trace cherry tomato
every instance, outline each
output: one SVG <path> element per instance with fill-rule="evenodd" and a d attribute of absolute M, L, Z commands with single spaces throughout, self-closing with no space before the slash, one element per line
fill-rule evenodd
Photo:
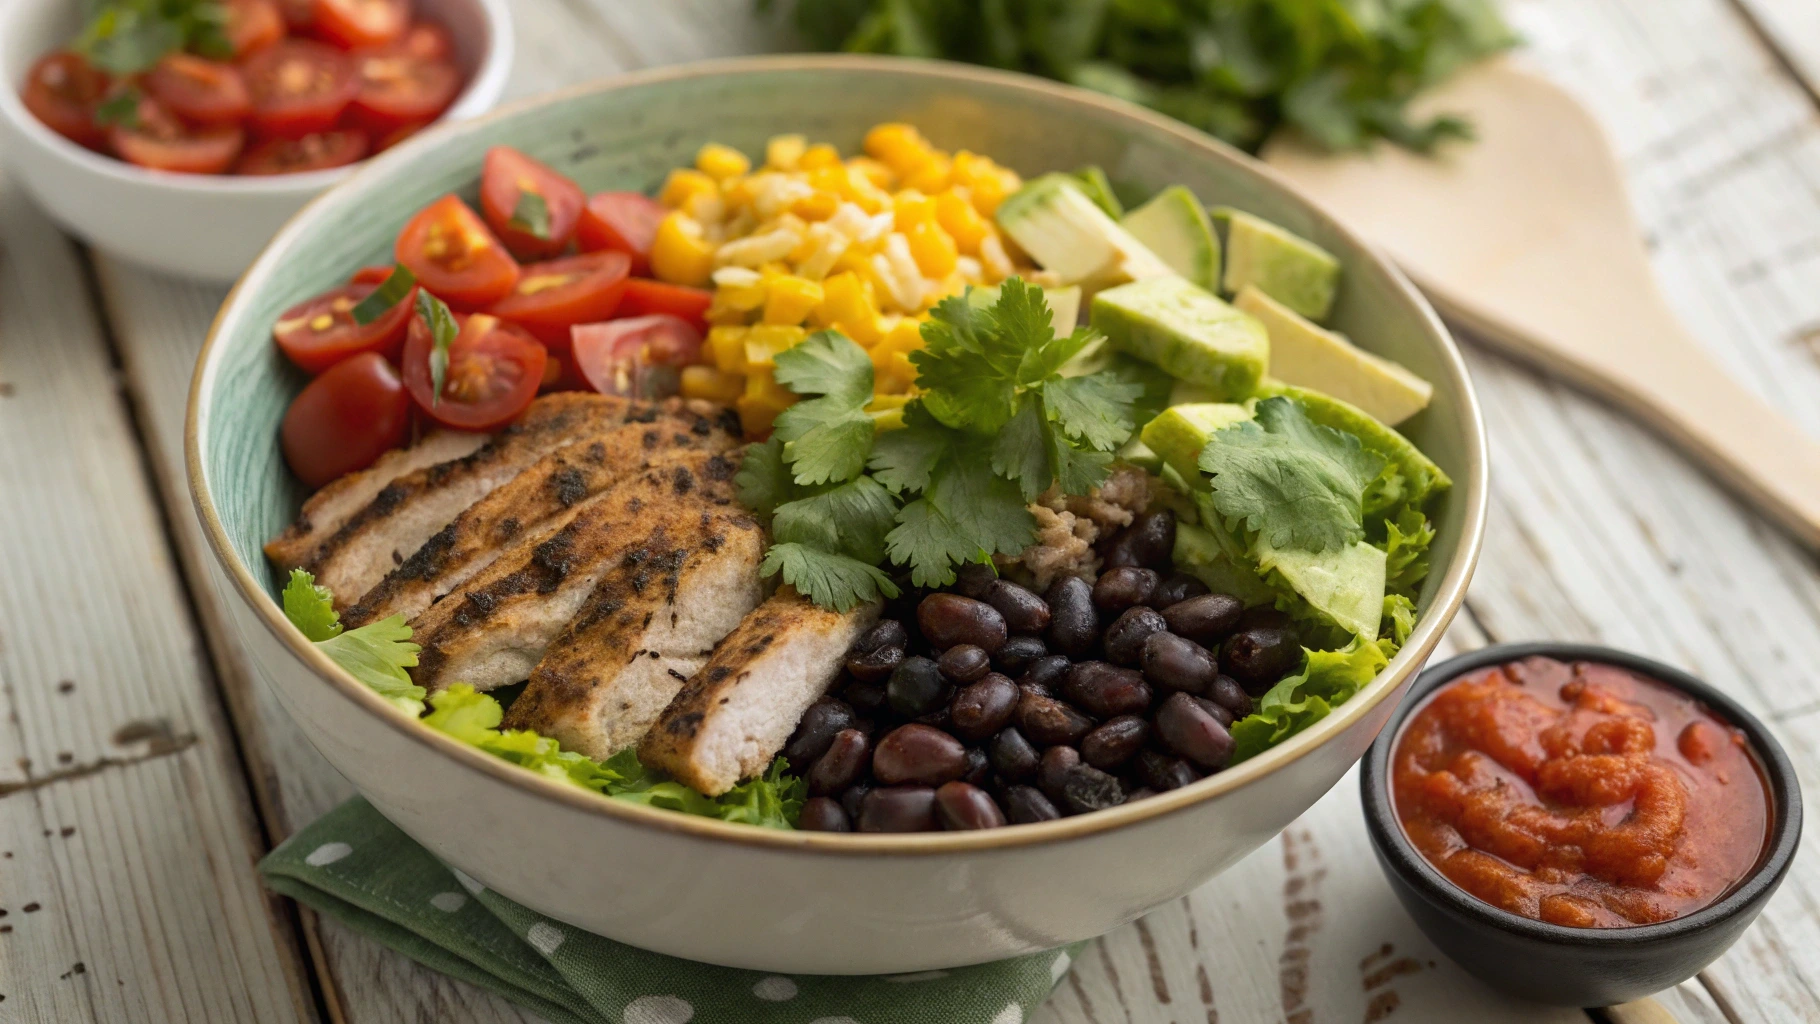
<path fill-rule="evenodd" d="M 383 152 L 404 141 L 428 126 L 428 122 L 416 122 L 400 126 L 375 137 L 372 144 L 374 153 Z"/>
<path fill-rule="evenodd" d="M 712 299 L 712 292 L 706 289 L 678 285 L 642 278 L 633 278 L 628 280 L 617 311 L 621 317 L 630 317 L 651 314 L 667 314 L 683 320 L 703 333 L 707 330 L 706 313 Z"/>
<path fill-rule="evenodd" d="M 388 44 L 402 37 L 410 25 L 410 0 L 311 0 L 312 30 L 320 38 L 347 49 Z"/>
<path fill-rule="evenodd" d="M 370 466 L 381 454 L 404 443 L 411 421 L 411 398 L 397 371 L 382 356 L 368 352 L 340 362 L 309 383 L 290 404 L 281 425 L 281 447 L 291 470 L 307 485 L 318 488 L 348 473 Z"/>
<path fill-rule="evenodd" d="M 360 85 L 351 109 L 351 115 L 360 125 L 377 134 L 386 133 L 404 126 L 428 123 L 443 113 L 454 99 L 461 85 L 459 71 L 447 60 L 415 56 L 402 43 L 357 52 L 352 55 Z"/>
<path fill-rule="evenodd" d="M 238 60 L 278 42 L 286 35 L 286 20 L 280 8 L 273 0 L 227 0 L 223 30 L 230 44 L 234 58 Z"/>
<path fill-rule="evenodd" d="M 256 53 L 244 68 L 254 107 L 248 127 L 264 135 L 293 138 L 328 130 L 334 126 L 359 89 L 359 81 L 349 56 L 322 43 L 292 38 Z"/>
<path fill-rule="evenodd" d="M 452 39 L 446 29 L 436 23 L 419 21 L 412 25 L 399 42 L 404 51 L 418 58 L 429 60 L 449 60 L 454 52 Z"/>
<path fill-rule="evenodd" d="M 35 62 L 28 72 L 22 98 L 24 105 L 36 117 L 53 130 L 79 144 L 91 148 L 100 148 L 107 142 L 107 129 L 96 122 L 95 111 L 110 86 L 108 76 L 92 66 L 81 56 L 72 52 L 60 51 L 46 54 Z"/>
<path fill-rule="evenodd" d="M 544 347 L 522 329 L 483 313 L 466 317 L 451 347 L 440 400 L 433 401 L 433 379 L 428 360 L 434 343 L 422 316 L 412 317 L 403 356 L 404 380 L 419 408 L 441 424 L 457 429 L 487 431 L 502 426 L 518 416 L 535 396 L 544 378 L 547 359 Z"/>
<path fill-rule="evenodd" d="M 118 123 L 109 130 L 109 140 L 115 152 L 126 161 L 150 169 L 186 173 L 210 174 L 225 171 L 239 155 L 245 143 L 245 132 L 237 124 L 189 127 L 156 100 L 145 98 L 138 103 L 136 120 L 132 127 Z"/>
<path fill-rule="evenodd" d="M 585 201 L 585 194 L 568 178 L 517 150 L 496 145 L 487 152 L 483 166 L 481 189 L 482 208 L 489 223 L 511 251 L 524 258 L 547 258 L 561 252 L 573 237 Z M 524 192 L 542 196 L 548 219 L 548 232 L 541 236 L 523 227 L 512 226 Z"/>
<path fill-rule="evenodd" d="M 680 393 L 680 369 L 697 361 L 703 336 L 690 325 L 677 317 L 659 314 L 576 326 L 572 331 L 574 370 L 593 390 L 606 394 L 654 398 L 669 397 Z"/>
<path fill-rule="evenodd" d="M 458 197 L 449 194 L 418 213 L 405 225 L 395 245 L 395 259 L 409 268 L 423 287 L 457 309 L 472 309 L 485 306 L 511 293 L 521 275 L 518 264 L 480 218 Z"/>
<path fill-rule="evenodd" d="M 654 200 L 638 192 L 601 192 L 589 198 L 580 218 L 577 237 L 583 252 L 607 249 L 625 252 L 633 258 L 632 273 L 637 276 L 649 276 L 649 254 L 658 226 L 668 211 Z"/>
<path fill-rule="evenodd" d="M 560 357 L 568 348 L 571 326 L 605 320 L 615 314 L 627 285 L 628 258 L 617 252 L 589 254 L 524 265 L 514 291 L 492 305 L 487 312 L 524 328 Z"/>
<path fill-rule="evenodd" d="M 306 34 L 312 26 L 314 18 L 313 7 L 313 0 L 276 0 L 285 24 L 292 34 Z"/>
<path fill-rule="evenodd" d="M 350 277 L 349 285 L 378 285 L 387 279 L 393 271 L 393 267 L 388 265 L 374 265 L 360 268 Z"/>
<path fill-rule="evenodd" d="M 251 114 L 252 99 L 240 71 L 232 64 L 208 60 L 178 51 L 164 56 L 146 77 L 146 85 L 151 94 L 173 112 L 191 122 L 213 124 L 238 122 Z"/>
<path fill-rule="evenodd" d="M 366 155 L 369 143 L 367 136 L 359 131 L 329 131 L 309 135 L 296 139 L 280 138 L 270 139 L 256 145 L 243 156 L 236 168 L 238 173 L 245 175 L 265 175 L 295 173 L 344 166 L 358 161 Z"/>
<path fill-rule="evenodd" d="M 340 361 L 365 352 L 376 352 L 390 359 L 398 358 L 414 306 L 415 290 L 367 325 L 357 324 L 351 315 L 355 305 L 377 289 L 374 284 L 352 284 L 332 289 L 295 306 L 281 314 L 274 326 L 274 337 L 281 350 L 293 363 L 311 374 L 319 374 Z"/>

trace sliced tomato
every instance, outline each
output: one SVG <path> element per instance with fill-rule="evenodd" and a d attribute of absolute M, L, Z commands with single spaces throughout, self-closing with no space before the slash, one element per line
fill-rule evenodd
<path fill-rule="evenodd" d="M 292 34 L 308 33 L 314 21 L 313 0 L 276 0 L 285 25 Z"/>
<path fill-rule="evenodd" d="M 521 274 L 519 265 L 481 219 L 458 197 L 449 194 L 418 213 L 403 228 L 395 247 L 395 259 L 409 268 L 423 287 L 457 309 L 473 309 L 489 305 L 512 292 Z"/>
<path fill-rule="evenodd" d="M 332 289 L 295 306 L 281 314 L 274 326 L 274 338 L 283 353 L 295 364 L 309 373 L 318 374 L 340 361 L 365 352 L 375 352 L 394 360 L 398 357 L 414 306 L 414 290 L 376 319 L 365 325 L 357 324 L 352 315 L 353 308 L 376 289 L 376 284 L 352 284 Z"/>
<path fill-rule="evenodd" d="M 59 51 L 46 54 L 37 60 L 28 71 L 22 97 L 23 103 L 32 114 L 54 131 L 85 147 L 100 148 L 107 143 L 107 129 L 96 122 L 95 111 L 109 88 L 109 77 L 88 63 L 86 59 L 73 52 Z"/>
<path fill-rule="evenodd" d="M 460 73 L 447 59 L 415 56 L 402 43 L 355 52 L 352 56 L 360 83 L 350 114 L 360 125 L 377 134 L 386 133 L 404 126 L 425 124 L 440 116 L 453 101 L 461 86 Z"/>
<path fill-rule="evenodd" d="M 236 168 L 238 173 L 246 175 L 265 175 L 297 173 L 343 166 L 357 162 L 366 156 L 369 144 L 368 138 L 363 132 L 342 130 L 316 133 L 296 139 L 282 138 L 270 139 L 256 145 L 243 156 Z"/>
<path fill-rule="evenodd" d="M 703 333 L 707 330 L 706 313 L 712 300 L 712 292 L 706 289 L 671 284 L 644 278 L 628 279 L 618 310 L 618 315 L 628 317 L 650 314 L 667 314 L 684 320 Z"/>
<path fill-rule="evenodd" d="M 206 174 L 219 173 L 231 166 L 244 147 L 246 133 L 237 124 L 189 127 L 161 104 L 149 97 L 141 100 L 132 127 L 118 123 L 109 130 L 109 141 L 114 151 L 124 160 L 146 168 L 173 172 Z"/>
<path fill-rule="evenodd" d="M 681 368 L 698 361 L 703 336 L 689 324 L 674 316 L 658 314 L 576 326 L 572 329 L 573 369 L 589 387 L 603 394 L 653 398 L 670 397 L 679 393 Z"/>
<path fill-rule="evenodd" d="M 454 52 L 452 39 L 447 30 L 435 22 L 418 21 L 411 26 L 398 43 L 408 53 L 418 58 L 432 60 L 451 60 Z"/>
<path fill-rule="evenodd" d="M 437 422 L 456 429 L 487 431 L 503 426 L 518 416 L 535 396 L 544 379 L 547 357 L 544 347 L 522 329 L 486 314 L 475 314 L 462 319 L 459 334 L 450 347 L 442 391 L 439 398 L 434 394 L 429 358 L 434 343 L 422 316 L 412 316 L 403 357 L 404 380 L 419 408 Z"/>
<path fill-rule="evenodd" d="M 510 147 L 495 146 L 487 152 L 483 166 L 481 189 L 482 208 L 489 223 L 512 252 L 523 258 L 546 258 L 562 252 L 574 235 L 586 199 L 585 195 L 573 181 L 542 163 Z M 515 220 L 525 192 L 541 196 L 547 216 L 547 232 L 535 233 L 524 222 Z"/>
<path fill-rule="evenodd" d="M 291 403 L 281 424 L 281 447 L 290 469 L 312 489 L 372 464 L 381 454 L 404 443 L 412 419 L 411 398 L 398 372 L 382 356 L 370 352 L 344 360 L 310 382 Z"/>
<path fill-rule="evenodd" d="M 350 277 L 349 285 L 376 285 L 384 282 L 393 271 L 393 267 L 388 265 L 373 265 L 360 268 Z"/>
<path fill-rule="evenodd" d="M 322 43 L 306 40 L 290 39 L 257 52 L 245 65 L 245 74 L 254 105 L 248 127 L 266 136 L 296 138 L 333 128 L 360 88 L 352 60 L 344 53 Z"/>
<path fill-rule="evenodd" d="M 255 52 L 277 43 L 285 37 L 287 25 L 283 11 L 274 0 L 227 0 L 223 31 L 229 42 L 234 59 L 242 59 Z"/>
<path fill-rule="evenodd" d="M 410 26 L 410 0 L 311 0 L 312 32 L 324 40 L 347 49 L 388 44 L 401 38 Z"/>
<path fill-rule="evenodd" d="M 571 326 L 605 320 L 616 313 L 627 285 L 628 258 L 622 253 L 602 252 L 524 265 L 514 291 L 489 307 L 488 312 L 524 328 L 559 357 L 567 353 Z"/>
<path fill-rule="evenodd" d="M 374 154 L 385 151 L 404 141 L 428 126 L 428 122 L 419 122 L 402 125 L 374 137 L 372 144 Z"/>
<path fill-rule="evenodd" d="M 649 254 L 658 226 L 668 211 L 653 199 L 636 192 L 601 192 L 589 198 L 579 220 L 577 238 L 582 251 L 614 250 L 626 253 L 633 258 L 632 273 L 641 277 L 649 274 Z"/>
<path fill-rule="evenodd" d="M 146 77 L 146 88 L 170 110 L 189 121 L 204 124 L 235 123 L 248 116 L 252 109 L 251 95 L 238 68 L 229 63 L 207 60 L 177 50 L 163 57 Z"/>

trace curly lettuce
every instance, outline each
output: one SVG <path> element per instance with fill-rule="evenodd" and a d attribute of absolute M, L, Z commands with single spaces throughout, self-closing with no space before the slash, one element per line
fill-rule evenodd
<path fill-rule="evenodd" d="M 1319 721 L 1373 680 L 1388 664 L 1388 657 L 1381 643 L 1354 638 L 1347 646 L 1335 651 L 1306 650 L 1302 670 L 1277 682 L 1257 703 L 1253 713 L 1233 724 L 1231 731 L 1235 745 L 1230 763 L 1238 763 L 1284 741 Z"/>

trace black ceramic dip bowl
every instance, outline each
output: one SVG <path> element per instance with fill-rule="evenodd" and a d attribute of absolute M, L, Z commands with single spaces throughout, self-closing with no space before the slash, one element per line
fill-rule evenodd
<path fill-rule="evenodd" d="M 1694 975 L 1722 954 L 1757 916 L 1786 873 L 1797 849 L 1801 828 L 1801 800 L 1795 772 L 1783 750 L 1761 722 L 1725 694 L 1685 672 L 1633 654 L 1598 646 L 1552 643 L 1494 644 L 1427 669 L 1418 679 L 1362 761 L 1361 786 L 1366 821 L 1377 858 L 1401 903 L 1436 946 L 1478 978 L 1512 995 L 1542 1003 L 1573 1006 L 1605 1006 L 1632 1000 L 1668 988 Z M 1411 842 L 1398 816 L 1391 787 L 1393 754 L 1407 722 L 1439 688 L 1470 673 L 1535 657 L 1615 666 L 1690 696 L 1715 717 L 1741 731 L 1754 755 L 1768 800 L 1766 838 L 1752 868 L 1713 901 L 1672 920 L 1621 927 L 1573 927 L 1522 917 L 1479 899 L 1444 876 Z"/>

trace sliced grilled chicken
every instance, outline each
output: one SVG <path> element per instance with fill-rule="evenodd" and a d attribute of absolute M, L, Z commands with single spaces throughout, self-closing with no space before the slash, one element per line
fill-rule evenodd
<path fill-rule="evenodd" d="M 507 718 L 510 728 L 528 728 L 558 740 L 563 747 L 601 760 L 638 743 L 690 676 L 707 661 L 716 643 L 734 629 L 763 597 L 759 569 L 765 538 L 756 521 L 719 512 L 705 532 L 687 519 L 678 527 L 660 525 L 643 544 L 624 555 L 588 598 L 581 611 L 545 653 Z"/>
<path fill-rule="evenodd" d="M 282 570 L 304 566 L 326 537 L 332 536 L 350 518 L 371 502 L 388 484 L 402 476 L 473 453 L 491 438 L 488 434 L 437 429 L 422 438 L 416 445 L 386 452 L 369 468 L 344 475 L 321 488 L 306 500 L 297 519 L 264 547 L 267 557 Z"/>
<path fill-rule="evenodd" d="M 498 432 L 489 443 L 463 458 L 429 467 L 393 481 L 320 546 L 307 566 L 335 597 L 338 609 L 352 604 L 463 511 L 555 449 L 571 442 L 595 439 L 612 428 L 628 423 L 668 424 L 677 429 L 711 431 L 724 407 L 674 400 L 653 404 L 591 393 L 568 392 L 549 395 L 534 401 L 517 423 Z"/>
<path fill-rule="evenodd" d="M 595 437 L 560 447 L 467 509 L 431 537 L 342 615 L 345 625 L 358 626 L 397 613 L 413 619 L 438 598 L 460 586 L 492 562 L 506 544 L 521 536 L 552 534 L 580 512 L 583 502 L 618 480 L 675 455 L 692 451 L 725 452 L 738 443 L 738 435 L 719 422 L 698 430 L 668 414 L 649 424 L 622 424 Z"/>
<path fill-rule="evenodd" d="M 528 678 L 550 644 L 576 615 L 598 583 L 661 526 L 667 527 L 673 543 L 684 544 L 696 529 L 705 538 L 751 521 L 733 499 L 734 461 L 720 454 L 692 453 L 659 464 L 623 480 L 587 502 L 586 507 L 561 529 L 531 544 L 520 540 L 465 586 L 444 596 L 412 622 L 415 640 L 424 646 L 412 677 L 429 690 L 464 681 L 482 691 Z"/>
<path fill-rule="evenodd" d="M 818 607 L 786 588 L 753 611 L 722 641 L 706 664 L 690 678 L 640 743 L 639 758 L 646 765 L 664 770 L 695 790 L 714 797 L 728 791 L 742 779 L 762 773 L 784 747 L 803 714 L 837 677 L 850 646 L 878 619 L 880 604 L 865 604 L 843 614 Z"/>

